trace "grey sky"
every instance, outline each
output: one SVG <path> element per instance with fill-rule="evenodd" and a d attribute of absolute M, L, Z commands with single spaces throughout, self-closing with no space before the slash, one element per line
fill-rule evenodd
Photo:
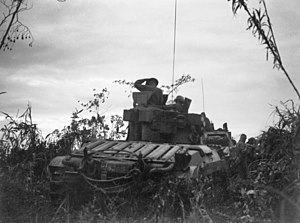
<path fill-rule="evenodd" d="M 24 41 L 16 44 L 13 51 L 0 53 L 0 90 L 9 92 L 0 96 L 0 110 L 12 114 L 25 109 L 28 102 L 33 106 L 33 117 L 45 134 L 70 123 L 70 116 L 75 107 L 79 108 L 78 100 L 84 101 L 92 97 L 92 90 L 107 87 L 110 92 L 110 99 L 103 109 L 109 114 L 122 114 L 122 109 L 131 107 L 132 101 L 127 96 L 124 87 L 111 83 L 115 80 L 122 79 L 133 81 L 139 78 L 151 76 L 157 77 L 161 84 L 171 84 L 172 74 L 173 31 L 174 15 L 174 0 L 122 0 L 103 0 L 75 1 L 67 0 L 64 4 L 53 0 L 33 1 L 33 8 L 29 11 L 22 13 L 21 20 L 30 27 L 35 39 L 32 48 L 28 47 L 28 42 Z M 220 127 L 226 121 L 235 136 L 243 132 L 253 136 L 263 130 L 273 121 L 269 117 L 273 110 L 270 104 L 277 105 L 282 101 L 293 99 L 297 102 L 295 93 L 282 73 L 272 68 L 272 62 L 265 60 L 265 50 L 246 28 L 246 16 L 242 10 L 235 18 L 231 11 L 231 4 L 225 0 L 178 0 L 178 13 L 175 78 L 179 78 L 182 74 L 190 74 L 197 80 L 181 88 L 179 93 L 192 99 L 191 112 L 198 113 L 202 112 L 201 78 L 204 82 L 205 98 L 205 111 L 216 127 Z M 300 48 L 300 2 L 296 0 L 273 0 L 267 2 L 275 33 L 283 61 L 296 86 L 300 86 L 299 70 Z"/>

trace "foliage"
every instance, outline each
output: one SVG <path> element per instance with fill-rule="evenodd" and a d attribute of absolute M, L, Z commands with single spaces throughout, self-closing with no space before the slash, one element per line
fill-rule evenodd
<path fill-rule="evenodd" d="M 58 150 L 65 149 L 64 154 L 70 153 L 72 149 L 75 149 L 81 146 L 82 143 L 86 143 L 97 138 L 110 139 L 120 139 L 126 136 L 126 130 L 121 116 L 117 115 L 112 115 L 110 118 L 110 124 L 107 123 L 106 118 L 101 109 L 101 105 L 107 101 L 109 95 L 109 91 L 105 88 L 98 92 L 95 88 L 94 90 L 93 98 L 87 102 L 83 102 L 79 101 L 81 108 L 80 110 L 76 109 L 72 114 L 71 119 L 71 124 L 65 127 L 62 131 L 56 130 L 50 134 L 46 136 L 47 143 Z"/>
<path fill-rule="evenodd" d="M 160 87 L 165 93 L 169 95 L 174 92 L 177 93 L 180 87 L 188 83 L 193 82 L 196 80 L 191 75 L 187 74 L 188 75 L 183 74 L 180 78 L 176 79 L 174 84 L 168 85 L 161 85 Z M 134 87 L 134 82 L 132 82 L 124 80 L 116 80 L 112 83 L 116 83 L 118 84 L 127 86 L 130 90 L 125 90 L 125 93 L 128 93 L 128 97 L 130 97 L 132 94 L 132 90 Z"/>
<path fill-rule="evenodd" d="M 40 147 L 43 143 L 43 139 L 40 131 L 37 127 L 37 125 L 32 122 L 31 111 L 31 106 L 28 104 L 27 108 L 23 114 L 14 118 L 6 113 L 2 112 L 6 117 L 8 123 L 1 129 L 2 135 L 0 142 L 1 150 L 1 164 L 5 163 L 7 165 L 15 165 L 24 161 L 32 160 L 32 154 L 36 153 Z"/>
<path fill-rule="evenodd" d="M 3 51 L 8 50 L 12 50 L 15 43 L 19 40 L 29 40 L 29 46 L 32 47 L 33 41 L 33 36 L 29 27 L 24 24 L 19 18 L 19 14 L 32 8 L 32 5 L 29 6 L 28 0 L 0 0 L 1 9 L 5 9 L 1 12 L 0 23 L 0 40 L 1 38 L 0 46 L 0 50 L 2 49 Z M 65 0 L 56 0 L 60 2 L 65 2 Z"/>
<path fill-rule="evenodd" d="M 101 105 L 107 98 L 108 93 L 105 89 L 94 94 L 94 98 L 85 103 L 81 103 L 82 109 L 73 113 L 71 124 L 62 131 L 58 131 L 44 139 L 32 119 L 30 104 L 24 113 L 15 117 L 5 114 L 8 122 L 2 129 L 0 167 L 0 222 L 100 222 L 225 222 L 297 222 L 300 208 L 298 203 L 300 186 L 300 165 L 299 108 L 292 101 L 288 101 L 275 108 L 275 114 L 278 119 L 277 123 L 259 136 L 255 155 L 248 157 L 248 178 L 244 179 L 236 172 L 237 168 L 234 158 L 230 161 L 231 165 L 228 173 L 221 173 L 210 176 L 203 176 L 195 180 L 166 176 L 155 181 L 149 181 L 121 194 L 108 196 L 99 191 L 90 191 L 91 200 L 81 206 L 66 206 L 69 202 L 62 203 L 55 206 L 50 202 L 50 193 L 47 178 L 47 165 L 54 156 L 67 154 L 76 140 L 80 144 L 91 138 L 93 132 L 107 138 L 117 138 L 123 123 L 120 116 L 114 115 L 106 124 L 105 116 L 97 121 L 97 113 L 101 117 Z M 79 117 L 84 113 L 95 113 L 89 118 Z M 115 131 L 109 132 L 104 128 L 109 128 Z M 72 199 L 76 199 L 76 195 L 72 195 Z M 107 131 L 105 136 L 103 131 Z"/>
<path fill-rule="evenodd" d="M 300 207 L 297 203 L 300 197 L 299 190 L 299 176 L 300 171 L 298 150 L 299 150 L 299 109 L 296 109 L 292 101 L 285 102 L 287 103 L 282 103 L 283 109 L 276 108 L 275 112 L 279 119 L 278 123 L 274 127 L 270 127 L 267 131 L 263 132 L 259 138 L 259 144 L 254 157 L 248 159 L 248 168 L 249 174 L 248 179 L 244 180 L 235 174 L 231 176 L 229 190 L 232 195 L 235 199 L 234 203 L 242 212 L 241 214 L 243 218 L 253 221 L 271 219 L 276 222 L 297 222 L 299 218 L 298 214 Z M 232 166 L 232 172 L 238 167 Z M 291 107 L 287 106 L 290 102 Z"/>
<path fill-rule="evenodd" d="M 55 209 L 50 202 L 47 169 L 50 160 L 56 156 L 69 154 L 71 150 L 76 144 L 80 145 L 85 142 L 89 141 L 93 137 L 100 137 L 113 139 L 122 137 L 125 133 L 123 121 L 119 115 L 111 116 L 110 125 L 106 124 L 105 116 L 100 114 L 100 105 L 104 103 L 108 96 L 107 88 L 94 94 L 94 98 L 86 103 L 81 103 L 83 109 L 74 111 L 71 118 L 71 124 L 60 131 L 56 130 L 44 139 L 32 118 L 31 106 L 29 104 L 24 113 L 15 117 L 3 112 L 8 123 L 1 129 L 0 150 L 0 208 L 0 222 L 31 222 L 39 220 L 48 223 L 54 214 Z M 97 113 L 95 115 L 88 118 L 79 117 L 79 114 L 84 111 Z"/>
<path fill-rule="evenodd" d="M 93 195 L 90 201 L 82 206 L 82 207 L 77 213 L 72 216 L 74 222 L 199 222 L 199 219 L 208 219 L 209 217 L 203 206 L 200 203 L 200 198 L 203 193 L 201 184 L 197 181 L 191 181 L 184 178 L 167 177 L 162 179 L 159 181 L 149 181 L 141 186 L 136 187 L 124 193 L 110 195 L 108 196 L 99 191 L 90 191 Z M 200 206 L 200 211 L 195 208 Z"/>
<path fill-rule="evenodd" d="M 192 77 L 192 76 L 188 74 L 188 75 L 183 74 L 180 78 L 176 79 L 174 84 L 168 85 L 162 85 L 161 88 L 165 90 L 167 93 L 169 95 L 174 92 L 177 93 L 179 89 L 179 87 L 180 87 L 185 84 L 192 82 L 196 81 L 194 80 L 196 79 Z"/>
<path fill-rule="evenodd" d="M 30 104 L 22 115 L 17 115 L 15 118 L 5 113 L 8 122 L 1 130 L 2 135 L 0 143 L 0 215 L 1 217 L 0 222 L 30 222 L 38 219 L 42 221 L 47 221 L 48 214 L 51 216 L 49 209 L 50 203 L 47 197 L 46 170 L 48 162 L 53 157 L 49 157 L 49 151 L 46 149 L 44 140 L 36 124 L 32 122 L 31 107 Z"/>
<path fill-rule="evenodd" d="M 248 5 L 248 0 L 227 0 L 231 1 L 233 14 L 236 15 L 238 10 L 242 9 L 246 12 L 249 17 L 247 21 L 248 26 L 246 30 L 251 30 L 252 34 L 258 37 L 259 41 L 266 47 L 266 59 L 268 60 L 270 53 L 273 57 L 273 66 L 279 70 L 282 70 L 284 74 L 293 88 L 297 95 L 300 100 L 300 95 L 297 89 L 285 68 L 283 64 L 275 38 L 275 37 L 271 23 L 271 20 L 268 13 L 266 4 L 265 0 L 258 0 L 258 5 L 259 5 L 257 9 L 255 8 L 251 10 Z"/>
<path fill-rule="evenodd" d="M 4 174 L 2 173 L 0 177 L 0 222 L 6 223 L 29 222 L 49 222 L 51 217 L 53 214 L 53 208 L 48 196 L 47 185 L 46 181 L 38 177 L 34 179 L 30 178 L 30 170 L 26 168 L 19 167 L 18 169 L 14 169 L 13 172 L 8 173 Z"/>
<path fill-rule="evenodd" d="M 29 28 L 21 22 L 19 18 L 19 14 L 22 12 L 30 9 L 26 0 L 0 0 L 0 5 L 2 5 L 4 9 L 5 10 L 1 13 L 2 17 L 0 19 L 0 29 L 1 27 L 0 34 L 1 38 L 0 49 L 3 49 L 3 51 L 8 50 L 12 50 L 12 49 L 14 45 L 17 40 L 24 40 L 28 39 L 30 41 L 29 46 L 32 47 L 33 40 L 33 36 Z"/>

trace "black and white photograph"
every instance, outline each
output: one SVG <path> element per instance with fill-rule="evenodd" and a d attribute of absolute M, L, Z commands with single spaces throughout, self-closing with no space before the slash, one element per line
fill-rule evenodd
<path fill-rule="evenodd" d="M 300 0 L 70 0 L 0 0 L 0 223 L 153 223 L 300 223 L 300 9 Z"/>

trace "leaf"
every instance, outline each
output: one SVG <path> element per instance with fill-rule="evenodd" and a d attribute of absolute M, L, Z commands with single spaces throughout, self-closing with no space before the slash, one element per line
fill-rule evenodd
<path fill-rule="evenodd" d="M 6 116 L 5 118 L 9 118 L 12 119 L 12 117 L 6 113 L 4 112 L 0 112 Z"/>

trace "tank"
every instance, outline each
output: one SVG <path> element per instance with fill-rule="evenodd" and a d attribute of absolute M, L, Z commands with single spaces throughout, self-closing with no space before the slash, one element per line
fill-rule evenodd
<path fill-rule="evenodd" d="M 99 139 L 89 143 L 82 145 L 80 149 L 67 156 L 57 156 L 49 163 L 50 183 L 51 192 L 53 196 L 62 194 L 67 190 L 84 190 L 90 188 L 101 191 L 106 194 L 123 192 L 150 180 L 158 181 L 164 177 L 172 175 L 180 177 L 194 178 L 220 171 L 226 171 L 227 167 L 226 154 L 225 150 L 229 149 L 232 145 L 231 136 L 226 123 L 221 129 L 215 130 L 213 125 L 204 112 L 200 114 L 189 113 L 188 111 L 191 103 L 191 99 L 186 98 L 180 109 L 173 105 L 155 106 L 147 106 L 147 92 L 134 92 L 133 97 L 134 104 L 133 108 L 124 110 L 123 115 L 123 120 L 128 122 L 129 126 L 126 140 L 109 140 Z"/>

